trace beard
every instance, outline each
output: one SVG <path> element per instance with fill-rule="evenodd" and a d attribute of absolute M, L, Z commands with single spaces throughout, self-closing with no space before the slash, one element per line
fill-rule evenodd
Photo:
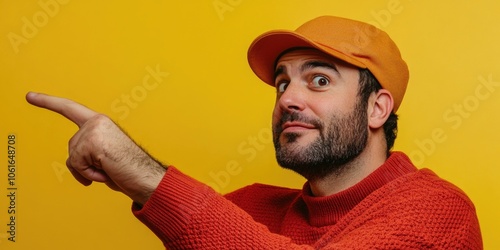
<path fill-rule="evenodd" d="M 284 113 L 281 118 L 273 128 L 274 143 L 278 164 L 284 168 L 292 170 L 303 176 L 309 180 L 315 180 L 332 174 L 339 175 L 343 172 L 347 163 L 353 160 L 363 151 L 366 146 L 368 137 L 368 120 L 366 110 L 367 105 L 360 101 L 358 103 L 352 112 L 344 115 L 332 115 L 325 123 L 318 119 L 307 118 L 296 112 L 290 113 Z M 301 137 L 301 133 L 288 133 L 284 134 L 285 143 L 281 144 L 280 138 L 282 134 L 282 125 L 288 121 L 298 121 L 314 125 L 319 132 L 319 136 L 308 145 L 302 146 L 298 144 L 297 140 Z"/>

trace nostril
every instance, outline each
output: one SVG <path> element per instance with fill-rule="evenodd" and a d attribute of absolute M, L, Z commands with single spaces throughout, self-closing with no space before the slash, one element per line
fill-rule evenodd
<path fill-rule="evenodd" d="M 288 108 L 290 110 L 300 110 L 299 106 L 295 105 L 289 105 Z"/>

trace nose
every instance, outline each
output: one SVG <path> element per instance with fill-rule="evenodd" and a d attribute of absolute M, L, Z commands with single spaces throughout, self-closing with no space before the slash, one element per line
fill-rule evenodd
<path fill-rule="evenodd" d="M 277 104 L 282 110 L 290 112 L 297 111 L 301 111 L 305 109 L 306 105 L 305 99 L 306 95 L 306 89 L 304 85 L 299 82 L 295 82 L 291 81 L 288 85 L 283 93 L 278 97 Z"/>

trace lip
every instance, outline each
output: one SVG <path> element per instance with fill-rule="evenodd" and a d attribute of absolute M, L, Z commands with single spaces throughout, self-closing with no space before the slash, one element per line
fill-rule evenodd
<path fill-rule="evenodd" d="M 282 126 L 282 131 L 285 132 L 301 131 L 306 130 L 313 129 L 317 128 L 314 125 L 306 123 L 299 122 L 295 122 L 295 121 L 293 122 L 285 122 Z"/>

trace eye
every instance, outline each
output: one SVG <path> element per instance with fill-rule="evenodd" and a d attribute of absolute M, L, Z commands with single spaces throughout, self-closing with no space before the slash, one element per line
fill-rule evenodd
<path fill-rule="evenodd" d="M 288 82 L 279 82 L 276 86 L 278 93 L 283 93 L 286 89 L 288 85 Z"/>
<path fill-rule="evenodd" d="M 322 87 L 328 85 L 330 83 L 329 79 L 323 76 L 315 76 L 312 80 L 313 87 Z"/>

